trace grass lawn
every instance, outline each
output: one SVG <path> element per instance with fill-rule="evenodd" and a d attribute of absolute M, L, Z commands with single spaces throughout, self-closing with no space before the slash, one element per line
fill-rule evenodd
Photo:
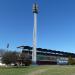
<path fill-rule="evenodd" d="M 30 66 L 30 67 L 26 67 L 26 68 L 0 68 L 0 75 L 75 75 L 75 66 Z M 35 74 L 34 72 L 36 72 Z M 33 73 L 34 73 L 34 74 Z"/>
<path fill-rule="evenodd" d="M 75 66 L 52 66 L 48 67 L 48 71 L 47 69 L 44 73 L 43 71 L 41 74 L 38 75 L 75 75 Z"/>

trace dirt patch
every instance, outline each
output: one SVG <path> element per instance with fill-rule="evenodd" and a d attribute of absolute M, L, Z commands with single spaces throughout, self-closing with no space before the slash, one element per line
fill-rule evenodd
<path fill-rule="evenodd" d="M 42 73 L 46 71 L 48 69 L 41 69 L 37 70 L 28 74 L 29 75 L 37 75 Z"/>

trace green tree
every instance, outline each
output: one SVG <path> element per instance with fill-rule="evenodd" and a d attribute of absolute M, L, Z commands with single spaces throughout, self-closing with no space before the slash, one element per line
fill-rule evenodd
<path fill-rule="evenodd" d="M 22 64 L 26 66 L 29 66 L 31 63 L 30 57 L 28 53 L 21 53 L 20 57 L 21 61 Z"/>
<path fill-rule="evenodd" d="M 69 57 L 69 65 L 75 65 L 75 59 L 73 59 L 70 55 Z"/>
<path fill-rule="evenodd" d="M 9 64 L 13 63 L 14 65 L 17 61 L 18 56 L 16 52 L 7 52 L 3 55 L 2 60 L 2 62 L 8 65 Z"/>

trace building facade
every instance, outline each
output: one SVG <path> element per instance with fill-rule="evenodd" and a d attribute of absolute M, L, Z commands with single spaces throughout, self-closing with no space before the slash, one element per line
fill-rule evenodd
<path fill-rule="evenodd" d="M 36 55 L 37 53 L 36 60 L 37 58 L 36 62 L 37 61 L 36 63 L 39 65 L 47 65 L 52 64 L 50 65 L 61 64 L 68 64 L 69 58 L 70 57 L 75 58 L 75 54 L 73 53 L 65 52 L 53 50 L 44 49 L 40 48 L 37 48 L 37 50 Z M 33 48 L 29 46 L 19 46 L 18 48 L 22 49 L 22 53 L 29 54 L 30 60 L 32 60 L 32 50 Z"/>

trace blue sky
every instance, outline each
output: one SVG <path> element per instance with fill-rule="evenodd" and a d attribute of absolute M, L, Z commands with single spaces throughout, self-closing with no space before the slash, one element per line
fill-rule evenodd
<path fill-rule="evenodd" d="M 38 27 L 37 31 L 38 29 L 37 36 L 37 47 L 40 47 L 50 49 L 64 51 L 71 52 L 75 52 L 75 0 L 38 0 L 39 7 L 38 22 Z M 33 19 L 32 6 L 35 1 L 36 0 L 0 0 L 0 48 L 6 49 L 7 43 L 9 43 L 10 44 L 9 49 L 12 50 L 19 50 L 15 47 L 22 45 L 27 45 L 32 46 L 33 34 L 32 36 L 33 32 Z"/>

